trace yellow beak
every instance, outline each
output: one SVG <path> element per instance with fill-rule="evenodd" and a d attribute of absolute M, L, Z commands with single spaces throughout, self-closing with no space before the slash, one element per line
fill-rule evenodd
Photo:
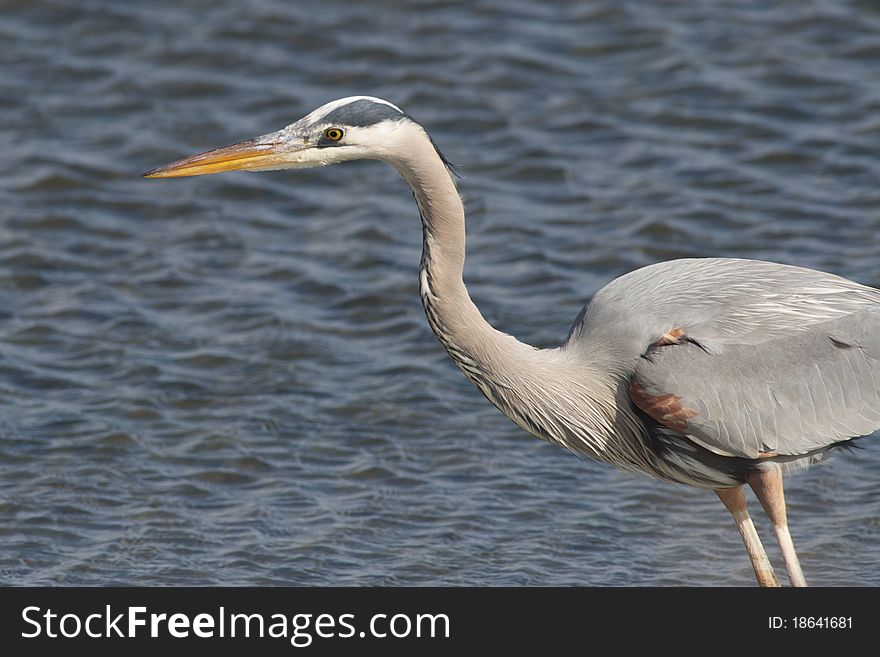
<path fill-rule="evenodd" d="M 154 169 L 143 174 L 147 178 L 163 178 L 193 176 L 240 170 L 264 170 L 285 167 L 286 161 L 279 147 L 281 143 L 263 141 L 259 139 L 254 139 L 193 155 Z"/>

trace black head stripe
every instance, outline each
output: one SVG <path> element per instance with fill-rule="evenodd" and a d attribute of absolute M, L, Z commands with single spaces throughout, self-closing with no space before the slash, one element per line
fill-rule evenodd
<path fill-rule="evenodd" d="M 415 122 L 409 115 L 387 104 L 364 98 L 349 103 L 333 110 L 317 120 L 314 124 L 337 126 L 343 129 L 347 126 L 356 127 L 366 127 L 386 121 L 397 121 L 405 119 Z M 322 135 L 316 145 L 319 148 L 345 146 L 345 140 L 333 141 Z M 458 175 L 454 167 L 437 147 L 433 140 L 428 136 L 438 155 L 446 166 L 454 175 Z"/>
<path fill-rule="evenodd" d="M 389 120 L 400 120 L 407 117 L 407 115 L 388 105 L 367 99 L 360 99 L 337 108 L 327 114 L 321 118 L 321 123 L 335 124 L 347 126 L 365 127 Z"/>

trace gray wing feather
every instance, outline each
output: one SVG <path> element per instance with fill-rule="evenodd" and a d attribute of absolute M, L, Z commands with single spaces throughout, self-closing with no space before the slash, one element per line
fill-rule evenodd
<path fill-rule="evenodd" d="M 633 377 L 650 395 L 674 395 L 694 414 L 687 419 L 685 433 L 696 442 L 719 454 L 757 458 L 762 451 L 796 456 L 843 440 L 880 430 L 880 310 L 869 305 L 848 314 L 837 314 L 831 319 L 812 322 L 809 327 L 771 333 L 762 342 L 734 343 L 729 340 L 722 347 L 707 351 L 697 341 L 653 348 L 638 364 Z M 688 335 L 701 334 L 701 326 L 694 326 Z"/>
<path fill-rule="evenodd" d="M 763 451 L 795 456 L 880 429 L 880 291 L 825 272 L 775 263 L 738 259 L 686 259 L 658 263 L 626 274 L 602 288 L 575 321 L 564 348 L 572 355 L 615 371 L 623 383 L 633 382 L 663 409 L 671 394 L 682 407 L 669 425 L 719 454 L 755 458 Z M 687 339 L 679 344 L 661 346 L 664 334 L 680 329 Z"/>

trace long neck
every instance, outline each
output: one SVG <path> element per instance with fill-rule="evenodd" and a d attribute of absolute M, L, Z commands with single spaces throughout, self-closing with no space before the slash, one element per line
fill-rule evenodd
<path fill-rule="evenodd" d="M 409 140 L 406 152 L 392 162 L 412 188 L 421 215 L 423 227 L 423 251 L 420 272 L 420 293 L 430 326 L 457 365 L 482 388 L 481 382 L 474 379 L 500 370 L 502 366 L 522 355 L 536 350 L 512 337 L 494 329 L 484 318 L 471 299 L 463 281 L 463 271 L 465 259 L 465 217 L 463 204 L 448 170 L 430 139 L 419 128 L 419 138 Z"/>
<path fill-rule="evenodd" d="M 621 461 L 623 467 L 641 460 L 626 445 L 616 450 L 607 449 L 608 443 L 625 428 L 633 434 L 638 431 L 633 418 L 621 418 L 615 401 L 618 387 L 613 377 L 590 361 L 562 348 L 545 350 L 537 349 L 495 329 L 485 320 L 471 299 L 462 279 L 465 256 L 465 220 L 463 204 L 447 168 L 427 134 L 418 127 L 418 134 L 409 134 L 405 149 L 398 149 L 388 160 L 403 176 L 411 187 L 419 207 L 423 225 L 423 253 L 420 274 L 420 292 L 430 326 L 460 369 L 496 406 L 523 428 L 541 438 L 561 444 L 573 450 L 602 460 Z"/>

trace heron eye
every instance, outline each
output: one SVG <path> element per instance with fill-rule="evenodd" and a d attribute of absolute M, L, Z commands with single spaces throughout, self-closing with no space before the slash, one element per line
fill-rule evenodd
<path fill-rule="evenodd" d="M 327 140 L 337 142 L 342 139 L 344 133 L 342 129 L 336 128 L 329 128 L 324 131 L 324 136 Z"/>

